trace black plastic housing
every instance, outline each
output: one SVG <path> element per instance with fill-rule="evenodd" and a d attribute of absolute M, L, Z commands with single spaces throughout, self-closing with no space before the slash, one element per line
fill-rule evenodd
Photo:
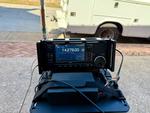
<path fill-rule="evenodd" d="M 90 38 L 86 39 L 80 38 L 71 38 L 69 39 L 60 39 L 42 40 L 37 43 L 37 49 L 38 61 L 39 71 L 40 75 L 43 71 L 56 70 L 68 70 L 73 69 L 78 71 L 81 70 L 90 71 L 91 69 L 102 68 L 109 69 L 112 71 L 114 71 L 115 61 L 115 56 L 116 42 L 113 40 L 104 39 L 98 38 Z M 60 63 L 56 62 L 55 47 L 57 45 L 78 45 L 80 44 L 84 44 L 85 48 L 85 57 L 84 61 L 76 62 L 64 62 Z M 97 56 L 101 56 L 105 58 L 106 62 L 106 64 L 102 67 L 96 67 L 94 61 L 94 60 Z"/>

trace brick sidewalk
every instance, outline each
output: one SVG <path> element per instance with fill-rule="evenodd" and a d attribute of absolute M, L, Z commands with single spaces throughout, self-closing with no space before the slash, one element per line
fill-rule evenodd
<path fill-rule="evenodd" d="M 0 48 L 0 57 L 31 57 L 36 56 L 36 47 L 35 43 L 31 43 L 19 42 L 9 42 L 11 43 L 7 42 L 0 42 L 1 47 Z"/>
<path fill-rule="evenodd" d="M 117 47 L 120 51 L 123 51 L 121 52 L 125 55 L 132 56 L 150 56 L 150 44 L 118 44 Z"/>
<path fill-rule="evenodd" d="M 36 43 L 30 42 L 0 42 L 0 57 L 36 57 Z M 119 44 L 118 43 L 117 48 L 122 51 L 124 55 L 133 56 L 150 56 L 150 44 Z"/>

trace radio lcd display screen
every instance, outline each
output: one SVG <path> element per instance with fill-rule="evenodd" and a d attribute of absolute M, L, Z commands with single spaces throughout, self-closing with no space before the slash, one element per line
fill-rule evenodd
<path fill-rule="evenodd" d="M 75 44 L 63 45 L 57 44 L 59 45 L 55 45 L 55 57 L 56 63 L 71 62 L 81 62 L 85 61 L 85 44 Z"/>

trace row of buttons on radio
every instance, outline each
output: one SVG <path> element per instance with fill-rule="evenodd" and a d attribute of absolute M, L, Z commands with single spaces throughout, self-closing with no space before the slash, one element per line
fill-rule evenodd
<path fill-rule="evenodd" d="M 67 67 L 65 68 L 74 67 L 93 67 L 95 65 L 91 64 L 66 64 L 60 65 L 62 64 L 57 64 L 54 66 L 61 67 L 65 67 L 63 68 Z"/>

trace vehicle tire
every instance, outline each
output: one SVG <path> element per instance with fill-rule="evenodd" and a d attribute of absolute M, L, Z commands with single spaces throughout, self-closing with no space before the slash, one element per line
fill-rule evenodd
<path fill-rule="evenodd" d="M 98 29 L 96 33 L 97 38 L 98 37 L 111 39 L 118 40 L 118 39 L 120 35 L 120 34 L 119 30 L 115 27 L 102 27 Z"/>
<path fill-rule="evenodd" d="M 150 41 L 150 37 L 146 39 L 148 40 L 149 41 Z"/>

